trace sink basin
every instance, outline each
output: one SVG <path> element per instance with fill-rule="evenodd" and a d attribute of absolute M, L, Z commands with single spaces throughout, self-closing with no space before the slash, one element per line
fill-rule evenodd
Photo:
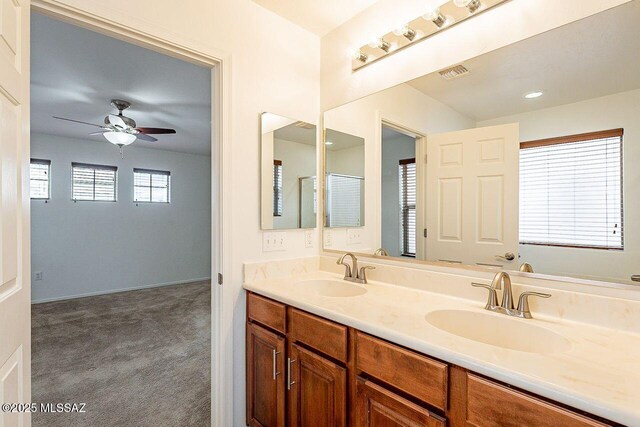
<path fill-rule="evenodd" d="M 368 290 L 362 285 L 356 284 L 346 281 L 325 279 L 327 280 L 308 280 L 297 282 L 296 286 L 304 288 L 318 295 L 330 297 L 351 297 L 365 294 Z"/>
<path fill-rule="evenodd" d="M 471 340 L 494 346 L 518 351 L 541 354 L 562 352 L 570 349 L 571 345 L 569 341 L 561 335 L 542 327 L 528 323 L 530 321 L 511 318 L 506 315 L 477 312 L 462 310 L 439 310 L 427 314 L 426 319 L 428 323 L 446 332 Z"/>

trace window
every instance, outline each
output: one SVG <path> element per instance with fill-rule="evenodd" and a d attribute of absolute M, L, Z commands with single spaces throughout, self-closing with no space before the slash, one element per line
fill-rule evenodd
<path fill-rule="evenodd" d="M 116 202 L 116 183 L 117 167 L 78 163 L 72 163 L 72 199 L 76 201 L 107 201 Z"/>
<path fill-rule="evenodd" d="M 361 177 L 329 173 L 327 176 L 327 226 L 332 227 L 358 227 L 363 225 L 362 214 L 364 211 L 364 202 L 363 198 L 364 190 L 364 179 Z"/>
<path fill-rule="evenodd" d="M 520 153 L 520 242 L 524 244 L 594 248 L 599 249 L 623 249 L 622 144 L 623 129 L 604 131 L 522 143 Z"/>
<path fill-rule="evenodd" d="M 166 171 L 139 169 L 134 169 L 134 202 L 161 203 L 169 203 L 170 199 L 170 172 Z"/>
<path fill-rule="evenodd" d="M 400 240 L 401 256 L 415 257 L 416 251 L 416 167 L 415 158 L 399 160 L 399 187 L 400 219 Z"/>
<path fill-rule="evenodd" d="M 273 216 L 282 216 L 283 205 L 282 194 L 283 179 L 282 172 L 282 160 L 274 160 L 273 169 Z"/>
<path fill-rule="evenodd" d="M 51 163 L 49 160 L 31 159 L 30 166 L 30 198 L 35 199 L 48 200 L 50 197 L 50 167 Z"/>

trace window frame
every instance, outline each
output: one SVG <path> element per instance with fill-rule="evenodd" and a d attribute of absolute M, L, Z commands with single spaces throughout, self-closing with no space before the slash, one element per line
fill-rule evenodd
<path fill-rule="evenodd" d="M 30 200 L 36 200 L 49 201 L 51 198 L 51 160 L 31 158 L 30 161 L 30 173 L 29 180 L 30 186 L 29 190 Z M 47 197 L 31 197 L 31 183 L 32 179 L 31 172 L 31 165 L 38 164 L 47 166 Z M 40 181 L 45 181 L 43 180 L 37 180 Z"/>
<path fill-rule="evenodd" d="M 71 162 L 71 200 L 75 202 L 100 202 L 113 203 L 118 201 L 118 166 L 95 164 L 80 162 Z M 93 188 L 93 199 L 78 199 L 74 198 L 74 192 L 75 188 L 74 181 L 74 169 L 77 167 L 94 169 Z M 114 177 L 113 184 L 114 192 L 114 196 L 113 200 L 97 200 L 95 197 L 95 170 L 99 170 L 114 171 Z"/>
<path fill-rule="evenodd" d="M 166 204 L 171 204 L 171 171 L 160 170 L 141 168 L 133 168 L 133 203 Z M 152 186 L 153 180 L 152 175 L 160 175 L 167 176 L 167 184 L 166 188 L 167 196 L 166 201 L 161 202 L 157 201 L 153 201 L 153 188 L 165 188 L 163 187 Z M 149 201 L 144 201 L 136 200 L 135 195 L 135 191 L 136 187 L 149 188 L 150 194 L 149 192 L 150 197 Z M 150 181 L 149 186 L 141 186 L 135 184 L 135 173 L 145 173 L 150 174 Z"/>
<path fill-rule="evenodd" d="M 401 238 L 400 245 L 400 255 L 404 257 L 416 258 L 416 253 L 408 252 L 409 246 L 409 233 L 405 232 L 405 228 L 410 231 L 407 225 L 409 212 L 413 210 L 417 216 L 417 201 L 412 205 L 406 203 L 406 191 L 401 190 L 408 187 L 405 182 L 399 182 L 400 221 L 400 234 Z M 402 169 L 406 170 L 408 165 L 413 164 L 415 169 L 415 173 L 417 174 L 417 169 L 416 158 L 400 159 L 398 166 L 399 170 L 399 181 L 401 180 L 402 173 Z M 417 249 L 418 240 L 417 237 L 417 228 L 414 232 L 414 241 Z M 416 193 L 417 191 L 417 181 L 416 183 Z"/>
<path fill-rule="evenodd" d="M 624 128 L 616 128 L 607 130 L 590 132 L 543 139 L 526 141 L 520 143 L 520 150 L 524 149 L 580 142 L 585 142 L 602 139 L 613 138 L 619 138 L 620 150 L 620 247 L 592 245 L 569 244 L 549 242 L 535 242 L 521 241 L 519 236 L 519 244 L 524 245 L 553 247 L 583 249 L 590 249 L 616 251 L 625 251 L 624 230 L 624 132 Z"/>

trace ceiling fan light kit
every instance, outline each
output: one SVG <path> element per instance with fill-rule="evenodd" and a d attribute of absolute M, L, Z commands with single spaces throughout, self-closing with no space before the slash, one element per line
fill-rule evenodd
<path fill-rule="evenodd" d="M 101 131 L 92 133 L 89 135 L 103 135 L 107 141 L 119 147 L 122 153 L 122 148 L 131 144 L 138 139 L 150 142 L 154 142 L 158 140 L 148 134 L 176 134 L 175 129 L 144 127 L 137 127 L 135 120 L 123 115 L 123 111 L 132 105 L 127 101 L 116 99 L 111 99 L 111 105 L 118 110 L 118 114 L 109 114 L 105 117 L 103 125 L 99 125 L 67 118 L 58 117 L 54 116 L 55 119 L 63 120 L 92 126 L 101 128 Z"/>

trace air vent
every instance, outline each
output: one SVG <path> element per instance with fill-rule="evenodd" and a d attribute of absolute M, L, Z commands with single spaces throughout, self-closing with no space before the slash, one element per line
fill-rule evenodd
<path fill-rule="evenodd" d="M 444 79 L 449 80 L 465 76 L 470 72 L 464 65 L 460 64 L 441 71 L 439 73 Z"/>
<path fill-rule="evenodd" d="M 313 129 L 314 127 L 314 125 L 301 121 L 299 121 L 294 124 L 297 127 L 307 129 Z"/>

